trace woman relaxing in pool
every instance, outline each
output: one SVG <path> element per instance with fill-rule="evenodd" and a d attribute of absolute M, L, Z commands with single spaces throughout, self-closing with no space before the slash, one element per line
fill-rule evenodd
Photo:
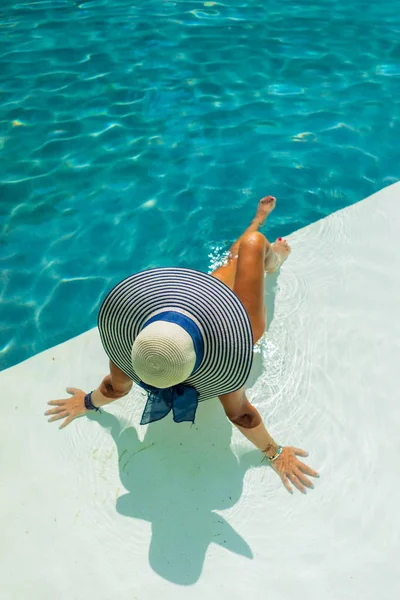
<path fill-rule="evenodd" d="M 46 412 L 52 422 L 64 418 L 61 429 L 78 417 L 127 395 L 135 382 L 149 394 L 140 424 L 146 424 L 161 419 L 172 411 L 175 422 L 194 421 L 198 402 L 218 396 L 229 419 L 268 459 L 289 492 L 293 492 L 291 483 L 303 492 L 313 486 L 308 476 L 319 477 L 316 472 L 298 459 L 308 455 L 304 450 L 277 444 L 269 434 L 257 410 L 247 399 L 244 387 L 252 366 L 253 346 L 263 335 L 266 325 L 266 308 L 264 302 L 264 274 L 276 271 L 291 252 L 288 243 L 280 238 L 272 245 L 259 230 L 276 204 L 275 198 L 269 196 L 260 200 L 255 216 L 250 225 L 230 249 L 227 262 L 211 275 L 185 268 L 165 268 L 151 269 L 132 275 L 113 288 L 104 300 L 99 313 L 98 325 L 103 346 L 110 360 L 110 374 L 105 377 L 98 389 L 88 394 L 80 389 L 66 388 L 73 397 L 49 402 L 54 407 Z"/>

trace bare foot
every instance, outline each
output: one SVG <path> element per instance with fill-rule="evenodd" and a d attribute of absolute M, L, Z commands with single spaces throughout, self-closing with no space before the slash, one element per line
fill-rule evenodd
<path fill-rule="evenodd" d="M 260 200 L 253 222 L 255 221 L 259 222 L 259 226 L 263 226 L 267 217 L 272 211 L 275 207 L 276 203 L 276 199 L 271 196 L 266 196 Z"/>
<path fill-rule="evenodd" d="M 271 273 L 277 271 L 290 254 L 291 249 L 287 241 L 279 237 L 271 246 L 271 248 L 265 260 L 265 268 L 266 272 Z"/>

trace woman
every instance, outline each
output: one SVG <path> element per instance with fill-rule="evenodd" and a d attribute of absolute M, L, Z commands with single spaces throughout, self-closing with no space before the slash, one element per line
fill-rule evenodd
<path fill-rule="evenodd" d="M 147 391 L 148 397 L 140 424 L 145 424 L 161 419 L 172 410 L 175 422 L 194 421 L 198 402 L 218 396 L 229 419 L 268 459 L 289 492 L 293 493 L 292 484 L 304 493 L 313 486 L 308 476 L 318 477 L 317 473 L 299 460 L 298 456 L 308 456 L 304 450 L 278 445 L 268 433 L 258 412 L 248 401 L 244 388 L 252 365 L 253 346 L 263 335 L 266 325 L 266 308 L 264 302 L 264 273 L 276 271 L 291 252 L 288 243 L 280 237 L 272 246 L 259 230 L 276 204 L 275 198 L 269 196 L 260 200 L 255 216 L 250 225 L 230 249 L 227 262 L 210 275 L 189 269 L 171 268 L 151 269 L 131 276 L 119 283 L 106 297 L 99 312 L 98 326 L 104 348 L 110 359 L 110 374 L 105 377 L 98 389 L 88 394 L 79 389 L 66 388 L 73 398 L 50 401 L 54 408 L 47 411 L 51 422 L 64 418 L 61 428 L 91 410 L 95 410 L 128 394 L 134 381 Z"/>

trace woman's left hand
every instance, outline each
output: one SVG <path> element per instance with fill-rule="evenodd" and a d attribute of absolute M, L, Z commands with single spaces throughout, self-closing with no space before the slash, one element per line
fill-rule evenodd
<path fill-rule="evenodd" d="M 302 449 L 285 446 L 276 460 L 271 461 L 271 465 L 281 478 L 284 485 L 289 492 L 293 494 L 293 490 L 289 482 L 290 482 L 299 489 L 302 493 L 306 493 L 306 487 L 311 488 L 315 487 L 306 475 L 309 475 L 313 477 L 319 477 L 318 473 L 299 460 L 297 456 L 307 457 L 308 453 Z"/>
<path fill-rule="evenodd" d="M 72 398 L 48 401 L 48 404 L 56 407 L 46 411 L 44 415 L 52 415 L 48 422 L 53 422 L 60 419 L 65 419 L 61 425 L 60 429 L 65 427 L 67 425 L 74 419 L 83 415 L 87 412 L 84 399 L 86 394 L 84 391 L 74 388 L 66 388 L 67 392 L 73 395 Z"/>

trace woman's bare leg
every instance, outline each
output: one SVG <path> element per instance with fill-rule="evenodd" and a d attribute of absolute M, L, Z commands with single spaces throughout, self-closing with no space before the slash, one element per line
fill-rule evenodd
<path fill-rule="evenodd" d="M 260 201 L 256 214 L 250 225 L 236 242 L 231 246 L 227 264 L 214 271 L 213 275 L 228 285 L 240 299 L 248 312 L 252 326 L 254 343 L 258 341 L 264 333 L 266 324 L 266 309 L 264 301 L 264 277 L 265 271 L 274 271 L 290 253 L 290 248 L 287 242 L 281 238 L 271 245 L 264 235 L 257 230 L 263 225 L 269 213 L 275 208 L 276 200 L 272 197 L 266 197 Z"/>
<path fill-rule="evenodd" d="M 234 242 L 229 251 L 226 264 L 219 267 L 212 273 L 212 275 L 224 282 L 233 290 L 236 272 L 238 255 L 241 241 L 243 236 L 249 233 L 257 232 L 262 225 L 264 225 L 266 219 L 275 207 L 276 203 L 276 199 L 270 195 L 261 199 L 254 217 L 250 224 L 241 236 Z"/>

